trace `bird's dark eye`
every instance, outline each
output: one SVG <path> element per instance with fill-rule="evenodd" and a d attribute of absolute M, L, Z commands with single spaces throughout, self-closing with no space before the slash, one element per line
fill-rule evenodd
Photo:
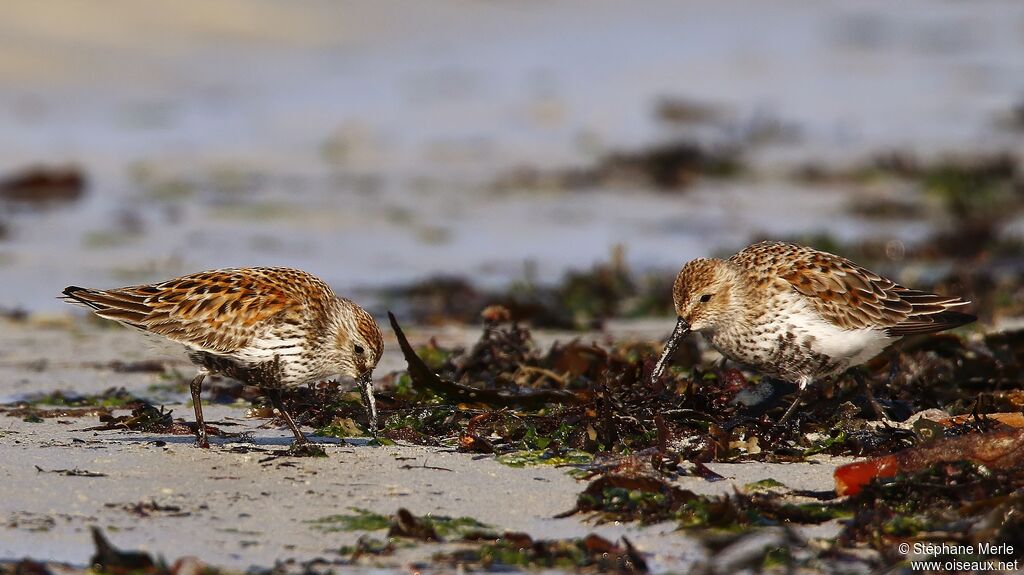
<path fill-rule="evenodd" d="M 355 353 L 360 355 L 364 353 L 365 349 L 361 346 L 359 345 L 355 345 L 354 348 Z"/>
<path fill-rule="evenodd" d="M 706 303 L 711 299 L 712 295 L 713 294 L 704 294 L 700 297 L 699 301 L 702 303 Z"/>

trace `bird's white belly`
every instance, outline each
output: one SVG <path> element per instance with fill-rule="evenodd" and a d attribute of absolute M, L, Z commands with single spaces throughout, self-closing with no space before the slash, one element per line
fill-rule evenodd
<path fill-rule="evenodd" d="M 803 339 L 811 350 L 846 362 L 848 366 L 854 366 L 866 362 L 877 355 L 896 339 L 886 335 L 882 329 L 844 329 L 822 319 L 812 312 L 800 322 L 800 330 L 806 335 Z"/>

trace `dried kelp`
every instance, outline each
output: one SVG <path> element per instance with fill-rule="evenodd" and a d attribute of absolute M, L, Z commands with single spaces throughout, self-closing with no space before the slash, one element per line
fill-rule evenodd
<path fill-rule="evenodd" d="M 856 495 L 863 485 L 876 478 L 891 477 L 901 473 L 913 473 L 939 462 L 949 462 L 966 461 L 985 466 L 988 470 L 999 471 L 1024 467 L 1024 429 L 1019 428 L 985 433 L 975 433 L 954 437 L 942 438 L 924 445 L 881 457 L 849 464 L 837 469 L 835 473 L 837 494 Z"/>
<path fill-rule="evenodd" d="M 393 314 L 389 314 L 389 320 L 408 363 L 409 374 L 417 384 L 423 386 L 447 400 L 469 403 L 483 403 L 491 406 L 506 407 L 539 408 L 551 403 L 577 403 L 580 399 L 574 394 L 560 390 L 547 391 L 539 390 L 515 394 L 501 393 L 493 390 L 469 387 L 437 377 L 415 353 L 402 331 Z M 484 369 L 492 369 L 488 366 Z"/>

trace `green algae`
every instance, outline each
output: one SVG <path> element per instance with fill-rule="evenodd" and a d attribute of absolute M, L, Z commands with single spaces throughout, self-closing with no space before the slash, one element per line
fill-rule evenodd
<path fill-rule="evenodd" d="M 479 538 L 487 538 L 498 537 L 493 527 L 470 517 L 435 516 L 428 514 L 418 519 L 429 524 L 442 539 L 450 540 L 455 539 L 462 539 L 468 536 Z"/>
<path fill-rule="evenodd" d="M 21 403 L 32 406 L 47 405 L 74 407 L 106 407 L 110 408 L 125 407 L 143 402 L 142 400 L 120 386 L 119 388 L 110 388 L 99 394 L 77 394 L 65 391 L 56 391 L 45 394 L 31 396 Z"/>
<path fill-rule="evenodd" d="M 395 522 L 395 517 L 377 513 L 363 508 L 349 507 L 351 513 L 328 515 L 314 520 L 306 521 L 315 530 L 327 533 L 331 532 L 376 531 L 391 528 Z M 488 525 L 470 517 L 453 517 L 427 514 L 423 516 L 416 516 L 415 520 L 433 529 L 440 538 L 447 539 L 459 539 L 471 534 L 476 535 L 480 534 L 493 535 L 493 528 Z"/>
<path fill-rule="evenodd" d="M 644 559 L 624 537 L 621 546 L 595 534 L 573 539 L 536 540 L 523 533 L 506 533 L 492 541 L 481 542 L 471 547 L 437 553 L 432 557 L 435 564 L 456 566 L 461 569 L 496 571 L 511 569 L 558 569 L 591 572 L 645 573 L 647 569 Z"/>
<path fill-rule="evenodd" d="M 783 483 L 771 478 L 767 478 L 765 479 L 748 483 L 744 485 L 743 489 L 748 492 L 762 492 L 771 491 L 777 489 L 788 489 L 788 487 Z"/>
<path fill-rule="evenodd" d="M 314 520 L 305 521 L 315 530 L 327 533 L 332 532 L 367 531 L 374 531 L 388 528 L 391 523 L 391 518 L 362 508 L 350 507 L 349 509 L 353 513 L 328 515 Z"/>
<path fill-rule="evenodd" d="M 500 455 L 495 459 L 500 463 L 512 467 L 522 468 L 522 467 L 543 465 L 558 466 L 564 465 L 569 466 L 590 464 L 593 460 L 593 455 L 587 452 L 576 450 L 556 451 L 541 449 L 526 449 Z"/>

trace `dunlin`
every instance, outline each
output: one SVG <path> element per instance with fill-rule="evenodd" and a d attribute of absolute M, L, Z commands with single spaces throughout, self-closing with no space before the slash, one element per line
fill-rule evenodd
<path fill-rule="evenodd" d="M 793 244 L 767 241 L 751 245 L 726 260 L 700 258 L 685 264 L 675 280 L 672 299 L 679 319 L 651 376 L 657 381 L 681 339 L 690 331 L 702 333 L 710 344 L 728 358 L 771 376 L 798 384 L 800 393 L 779 423 L 788 419 L 799 403 L 804 389 L 814 381 L 831 377 L 873 358 L 890 344 L 907 335 L 933 333 L 973 322 L 976 317 L 950 309 L 968 304 L 957 297 L 944 296 L 903 287 L 836 255 Z"/>
<path fill-rule="evenodd" d="M 339 374 L 357 379 L 372 432 L 377 430 L 376 410 L 372 388 L 372 373 L 383 352 L 382 334 L 373 318 L 355 302 L 336 296 L 325 282 L 305 272 L 286 268 L 239 268 L 201 272 L 158 283 L 103 290 L 70 286 L 63 291 L 64 299 L 90 307 L 96 315 L 150 333 L 156 334 L 185 345 L 190 359 L 199 369 L 191 384 L 200 447 L 209 447 L 200 399 L 201 383 L 209 373 L 219 373 L 262 388 L 287 422 L 299 445 L 307 442 L 281 401 L 281 390 Z"/>

